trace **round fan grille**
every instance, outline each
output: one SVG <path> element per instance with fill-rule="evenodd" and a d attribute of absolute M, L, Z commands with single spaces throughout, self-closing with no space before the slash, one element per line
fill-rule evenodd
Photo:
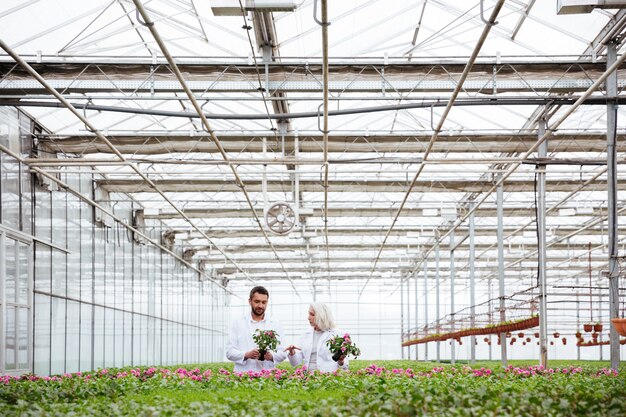
<path fill-rule="evenodd" d="M 295 213 L 291 207 L 286 203 L 280 202 L 272 205 L 268 208 L 265 214 L 265 219 L 267 226 L 271 232 L 280 235 L 288 234 L 293 228 L 295 224 Z"/>

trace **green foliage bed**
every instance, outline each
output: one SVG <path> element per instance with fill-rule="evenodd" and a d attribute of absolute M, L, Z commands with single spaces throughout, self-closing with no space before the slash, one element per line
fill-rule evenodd
<path fill-rule="evenodd" d="M 230 364 L 213 364 L 181 367 L 109 369 L 91 373 L 60 376 L 53 378 L 22 377 L 18 380 L 0 377 L 0 416 L 112 416 L 121 415 L 144 416 L 184 416 L 188 415 L 219 416 L 382 416 L 386 415 L 409 416 L 419 415 L 440 416 L 626 416 L 626 371 L 617 374 L 605 368 L 607 364 L 598 362 L 582 363 L 565 362 L 551 363 L 552 369 L 542 369 L 525 362 L 516 362 L 506 370 L 494 362 L 478 364 L 472 367 L 461 365 L 454 366 L 406 361 L 382 361 L 373 366 L 370 361 L 352 361 L 350 372 L 333 375 L 310 374 L 302 369 L 295 370 L 286 366 L 275 372 L 235 375 Z"/>

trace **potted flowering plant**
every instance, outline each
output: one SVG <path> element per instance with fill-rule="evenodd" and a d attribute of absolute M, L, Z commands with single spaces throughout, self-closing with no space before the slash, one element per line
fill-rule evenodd
<path fill-rule="evenodd" d="M 257 346 L 259 351 L 260 358 L 262 361 L 267 351 L 275 351 L 279 344 L 278 333 L 273 330 L 263 330 L 257 329 L 252 337 Z"/>
<path fill-rule="evenodd" d="M 343 356 L 347 356 L 351 355 L 355 358 L 360 355 L 360 350 L 352 341 L 349 334 L 346 333 L 342 336 L 337 335 L 330 338 L 326 343 L 330 351 L 333 355 L 332 357 L 334 361 L 338 361 Z"/>

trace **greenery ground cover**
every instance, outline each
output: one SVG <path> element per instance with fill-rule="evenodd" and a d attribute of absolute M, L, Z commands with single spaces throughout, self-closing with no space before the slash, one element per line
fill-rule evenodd
<path fill-rule="evenodd" d="M 409 361 L 352 361 L 350 371 L 324 375 L 312 374 L 301 368 L 294 369 L 284 364 L 275 372 L 233 374 L 231 364 L 202 364 L 182 367 L 106 369 L 88 373 L 43 378 L 24 376 L 18 379 L 0 377 L 0 416 L 109 416 L 116 415 L 151 416 L 255 416 L 264 415 L 287 416 L 413 416 L 417 415 L 442 416 L 626 416 L 626 368 L 617 373 L 609 370 L 607 362 L 592 362 L 552 361 L 548 370 L 538 367 L 531 361 L 513 361 L 507 369 L 494 362 L 481 362 L 471 366 L 439 364 Z"/>

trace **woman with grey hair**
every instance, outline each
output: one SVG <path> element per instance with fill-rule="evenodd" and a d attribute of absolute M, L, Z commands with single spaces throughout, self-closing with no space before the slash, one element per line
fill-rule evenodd
<path fill-rule="evenodd" d="M 321 372 L 333 372 L 340 368 L 343 369 L 348 369 L 348 360 L 345 355 L 340 357 L 338 361 L 333 360 L 332 355 L 326 343 L 329 339 L 338 334 L 336 330 L 331 310 L 326 304 L 318 302 L 310 304 L 308 314 L 308 320 L 311 327 L 307 332 L 302 335 L 298 346 L 291 345 L 284 350 L 289 353 L 288 358 L 293 367 L 303 364 L 311 371 L 318 370 Z"/>

